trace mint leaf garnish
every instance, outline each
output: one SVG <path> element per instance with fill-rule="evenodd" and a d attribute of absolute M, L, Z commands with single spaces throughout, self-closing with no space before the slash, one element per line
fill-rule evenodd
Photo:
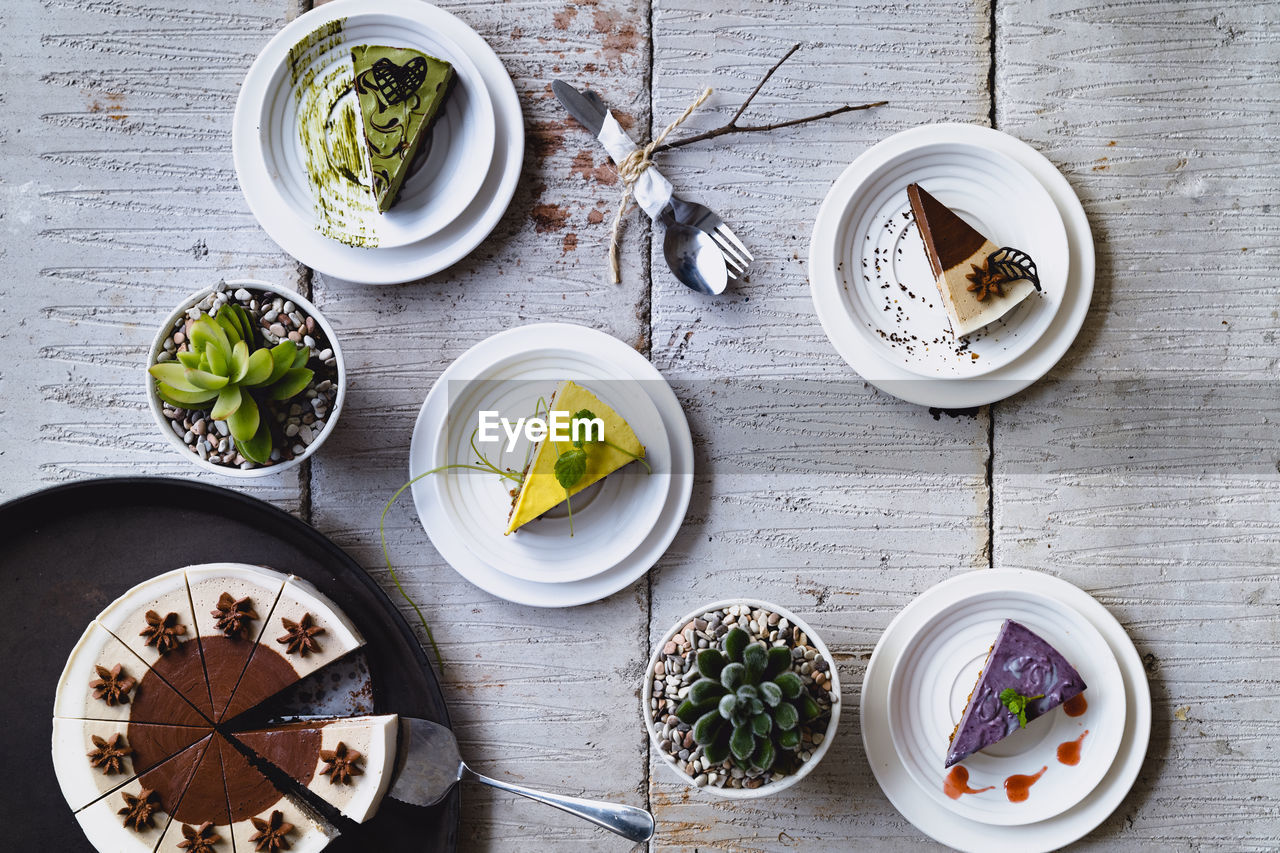
<path fill-rule="evenodd" d="M 584 408 L 573 414 L 571 418 L 570 431 L 574 447 L 581 449 L 588 443 L 594 444 L 599 442 L 593 438 L 589 441 L 581 436 L 591 435 L 590 423 L 596 419 L 596 415 L 591 411 Z M 585 422 L 581 427 L 576 427 L 579 421 Z"/>
<path fill-rule="evenodd" d="M 1013 687 L 1002 690 L 999 696 L 1001 703 L 1013 714 L 1018 718 L 1020 727 L 1025 727 L 1027 723 L 1026 711 L 1028 703 L 1043 698 L 1044 694 L 1033 696 L 1026 696 L 1019 693 Z"/>
<path fill-rule="evenodd" d="M 570 489 L 582 479 L 586 471 L 587 456 L 586 451 L 581 448 L 575 448 L 562 454 L 557 458 L 554 468 L 554 473 L 557 480 L 566 490 Z"/>

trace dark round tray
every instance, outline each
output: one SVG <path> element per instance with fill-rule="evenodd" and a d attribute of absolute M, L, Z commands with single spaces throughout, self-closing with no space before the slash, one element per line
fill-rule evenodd
<path fill-rule="evenodd" d="M 410 628 L 383 591 L 354 560 L 315 529 L 265 502 L 211 485 L 163 478 L 106 478 L 58 486 L 0 505 L 0 566 L 5 614 L 0 619 L 0 653 L 7 686 L 1 744 L 12 790 L 0 808 L 6 850 L 92 850 L 62 796 L 51 763 L 52 709 L 56 687 L 67 657 L 86 625 L 109 603 L 138 582 L 182 565 L 219 561 L 263 564 L 304 577 L 340 605 L 364 633 L 376 711 L 424 718 L 450 725 L 446 705 L 428 659 Z M 375 818 L 362 825 L 345 822 L 341 835 L 325 852 L 393 850 L 455 851 L 461 805 L 458 786 L 443 802 L 432 808 L 413 807 L 386 797 Z"/>

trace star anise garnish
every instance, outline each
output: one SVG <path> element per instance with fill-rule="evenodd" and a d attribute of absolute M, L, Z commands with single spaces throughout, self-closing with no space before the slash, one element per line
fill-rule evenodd
<path fill-rule="evenodd" d="M 980 266 L 971 263 L 973 272 L 965 277 L 972 283 L 966 288 L 970 292 L 975 293 L 975 298 L 979 301 L 983 301 L 993 292 L 999 296 L 1004 296 L 1003 284 L 1008 282 L 1007 278 L 998 271 L 991 268 L 987 262 Z"/>
<path fill-rule="evenodd" d="M 144 828 L 154 827 L 153 813 L 161 806 L 159 796 L 155 791 L 143 788 L 136 796 L 126 792 L 121 793 L 127 805 L 116 813 L 124 816 L 124 826 L 141 832 Z"/>
<path fill-rule="evenodd" d="M 259 619 L 258 614 L 254 611 L 250 597 L 245 597 L 237 600 L 229 593 L 223 592 L 220 596 L 215 610 L 211 611 L 212 615 L 216 618 L 216 627 L 229 637 L 235 637 L 242 634 L 247 636 L 249 627 L 249 621 Z"/>
<path fill-rule="evenodd" d="M 129 700 L 129 693 L 137 683 L 135 679 L 124 673 L 121 664 L 117 664 L 109 670 L 102 666 L 96 664 L 95 668 L 98 678 L 89 681 L 89 687 L 93 690 L 92 697 L 104 700 L 108 706 L 114 706 L 118 704 L 127 704 Z"/>
<path fill-rule="evenodd" d="M 162 656 L 177 648 L 182 642 L 180 637 L 186 633 L 186 627 L 178 623 L 178 614 L 173 611 L 162 618 L 157 612 L 152 610 L 145 614 L 147 625 L 139 634 L 146 638 L 145 645 L 150 646 L 155 646 L 158 652 Z"/>
<path fill-rule="evenodd" d="M 289 849 L 290 844 L 286 836 L 294 829 L 293 825 L 284 821 L 282 811 L 277 810 L 272 812 L 269 820 L 263 820 L 257 817 L 251 818 L 253 826 L 259 831 L 251 836 L 248 840 L 255 843 L 255 852 L 260 853 L 272 853 L 276 851 Z"/>
<path fill-rule="evenodd" d="M 320 652 L 321 648 L 315 637 L 325 632 L 325 628 L 314 625 L 314 620 L 310 613 L 306 613 L 298 623 L 282 616 L 282 622 L 287 633 L 277 639 L 278 643 L 286 645 L 286 653 L 291 654 L 297 653 L 304 657 L 309 652 Z"/>
<path fill-rule="evenodd" d="M 118 732 L 111 735 L 109 739 L 95 735 L 91 736 L 95 749 L 87 754 L 92 767 L 101 768 L 104 775 L 109 775 L 124 772 L 124 759 L 134 751 L 126 743 L 122 734 Z"/>
<path fill-rule="evenodd" d="M 191 853 L 214 853 L 214 847 L 222 839 L 215 831 L 213 822 L 205 822 L 198 827 L 194 827 L 184 823 L 181 828 L 185 840 L 178 844 L 178 848 L 187 850 Z"/>
<path fill-rule="evenodd" d="M 348 749 L 344 742 L 339 741 L 334 750 L 322 750 L 319 755 L 326 766 L 319 772 L 329 776 L 331 784 L 350 784 L 353 776 L 362 775 L 363 771 L 357 766 L 362 757 L 360 752 Z"/>

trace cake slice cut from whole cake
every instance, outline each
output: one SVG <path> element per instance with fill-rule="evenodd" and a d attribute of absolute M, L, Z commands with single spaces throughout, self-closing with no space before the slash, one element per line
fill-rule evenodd
<path fill-rule="evenodd" d="M 241 564 L 220 563 L 191 566 L 184 569 L 195 618 L 195 626 L 201 649 L 216 720 L 225 711 L 262 633 L 266 630 L 287 575 L 263 567 Z"/>
<path fill-rule="evenodd" d="M 211 742 L 212 734 L 205 738 L 76 813 L 77 820 L 97 850 L 121 853 L 154 853 L 168 828 L 172 817 Z"/>
<path fill-rule="evenodd" d="M 202 727 L 211 726 L 209 720 L 141 660 L 131 649 L 98 623 L 93 621 L 87 628 L 70 655 L 59 682 L 55 697 L 54 716 L 73 719 L 110 720 Z M 200 669 L 198 658 L 194 665 Z"/>
<path fill-rule="evenodd" d="M 268 624 L 263 631 L 227 707 L 220 716 L 220 721 L 227 721 L 252 708 L 315 671 L 364 645 L 364 639 L 352 621 L 311 584 L 295 576 L 290 576 L 282 589 Z"/>
<path fill-rule="evenodd" d="M 52 757 L 62 792 L 73 811 L 80 810 L 210 734 L 209 728 L 142 724 L 119 721 L 53 719 Z"/>
<path fill-rule="evenodd" d="M 1073 666 L 1048 642 L 1019 623 L 1005 619 L 990 649 L 982 671 L 969 697 L 960 720 L 952 734 L 944 767 L 950 767 L 976 752 L 992 745 L 1083 692 L 1087 685 Z"/>
<path fill-rule="evenodd" d="M 362 823 L 374 815 L 390 783 L 395 763 L 399 723 L 396 714 L 300 722 L 235 734 L 235 739 L 259 756 L 275 765 L 297 782 L 353 820 Z"/>
<path fill-rule="evenodd" d="M 359 109 L 372 188 L 379 211 L 385 211 L 393 205 L 411 168 L 415 157 L 430 132 L 431 125 L 445 100 L 454 72 L 450 63 L 413 49 L 374 45 L 361 45 L 351 49 Z"/>
<path fill-rule="evenodd" d="M 1006 315 L 1040 287 L 1035 265 L 1027 254 L 1016 249 L 999 247 L 914 182 L 907 189 L 910 204 L 953 334 L 958 338 L 968 335 Z"/>
<path fill-rule="evenodd" d="M 136 654 L 173 688 L 211 720 L 215 717 L 195 627 L 195 621 L 185 575 L 181 568 L 154 577 L 130 589 L 99 614 L 97 621 Z"/>
<path fill-rule="evenodd" d="M 559 386 L 548 404 L 547 420 L 550 425 L 553 412 L 562 412 L 571 417 L 585 409 L 603 422 L 603 443 L 593 443 L 586 457 L 585 472 L 575 484 L 567 489 L 560 483 L 555 474 L 556 463 L 561 454 L 573 449 L 573 443 L 542 440 L 533 448 L 532 459 L 524 474 L 521 486 L 513 501 L 507 534 L 514 532 L 593 484 L 635 460 L 645 456 L 645 448 L 625 419 L 586 388 L 572 381 L 565 381 Z"/>
<path fill-rule="evenodd" d="M 229 815 L 231 821 L 230 834 L 236 851 L 265 851 L 288 850 L 292 853 L 314 853 L 324 848 L 338 833 L 332 825 L 297 797 L 278 788 L 260 771 L 253 766 L 237 748 L 224 738 L 219 738 L 218 748 L 222 759 Z"/>

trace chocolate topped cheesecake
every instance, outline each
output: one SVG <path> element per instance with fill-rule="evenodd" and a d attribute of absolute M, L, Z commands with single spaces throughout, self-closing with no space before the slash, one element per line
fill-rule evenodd
<path fill-rule="evenodd" d="M 949 767 L 976 752 L 990 746 L 1083 692 L 1087 687 L 1076 669 L 1048 642 L 1019 623 L 1007 619 L 1000 627 L 977 682 L 972 690 L 961 718 L 952 734 L 950 746 L 944 766 Z"/>
<path fill-rule="evenodd" d="M 953 334 L 958 338 L 968 335 L 1004 316 L 1040 287 L 1034 263 L 1026 253 L 1007 247 L 999 247 L 914 182 L 906 188 L 910 204 Z"/>
<path fill-rule="evenodd" d="M 247 760 L 248 747 L 235 745 L 231 719 L 363 644 L 355 626 L 332 602 L 300 578 L 245 564 L 208 564 L 166 573 L 134 587 L 105 609 L 73 648 L 55 695 L 52 750 L 54 768 L 65 797 L 92 844 L 103 853 L 154 853 L 158 850 L 204 853 L 289 850 L 298 853 L 322 850 L 337 832 L 292 793 L 288 786 L 320 788 L 322 779 L 334 789 L 319 794 L 357 821 L 373 815 L 388 784 L 398 728 L 395 716 L 325 720 L 287 727 L 281 741 L 302 745 L 297 772 L 287 769 L 276 784 Z M 268 727 L 253 734 L 260 739 L 274 731 Z"/>
<path fill-rule="evenodd" d="M 227 797 L 231 822 L 230 831 L 236 850 L 289 850 L 293 853 L 309 853 L 323 849 L 337 833 L 333 826 L 297 797 L 276 787 L 263 773 L 251 765 L 241 752 L 224 738 L 219 744 L 227 787 Z"/>
<path fill-rule="evenodd" d="M 179 569 L 155 577 L 133 588 L 110 605 L 99 615 L 97 621 L 127 646 L 175 690 L 210 720 L 215 717 L 205 676 L 185 574 Z"/>
<path fill-rule="evenodd" d="M 194 624 L 203 655 L 215 720 L 221 719 L 258 641 L 270 621 L 270 617 L 287 579 L 286 575 L 261 567 L 220 563 L 188 567 L 184 570 L 194 612 Z"/>
<path fill-rule="evenodd" d="M 153 853 L 168 829 L 172 816 L 211 742 L 212 735 L 206 734 L 203 738 L 167 760 L 77 812 L 75 817 L 98 850 L 116 853 Z"/>
<path fill-rule="evenodd" d="M 270 762 L 354 821 L 365 822 L 375 813 L 390 783 L 395 760 L 399 723 L 396 715 L 363 717 L 301 722 L 261 730 L 236 733 L 236 739 L 260 757 Z"/>
<path fill-rule="evenodd" d="M 328 599 L 313 586 L 299 578 L 291 576 L 283 587 L 268 624 L 252 654 L 231 701 L 219 719 L 228 721 L 257 705 L 318 669 L 364 645 L 364 640 L 355 625 Z"/>

